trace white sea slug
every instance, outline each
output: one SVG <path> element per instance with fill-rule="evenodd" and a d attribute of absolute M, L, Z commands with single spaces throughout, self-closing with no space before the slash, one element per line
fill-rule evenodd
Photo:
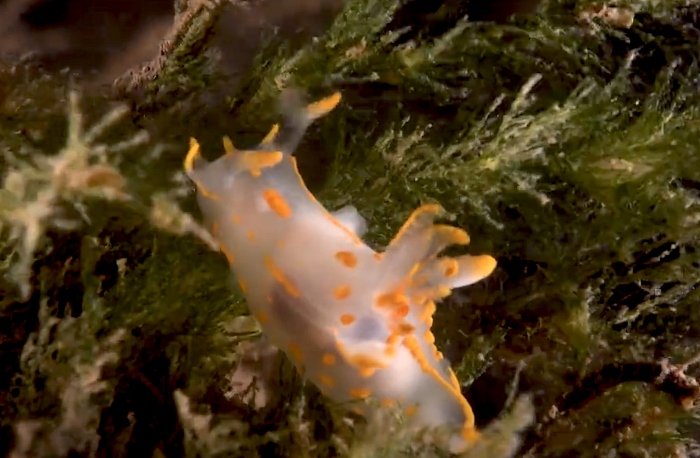
<path fill-rule="evenodd" d="M 320 388 L 324 395 L 338 402 L 371 397 L 376 403 L 358 403 L 366 414 L 371 406 L 401 405 L 413 426 L 454 427 L 451 449 L 458 452 L 478 437 L 471 408 L 462 394 L 456 376 L 435 345 L 431 328 L 437 301 L 449 295 L 452 289 L 477 282 L 492 273 L 497 263 L 491 256 L 438 256 L 449 245 L 466 245 L 470 238 L 462 229 L 433 223 L 442 211 L 440 205 L 428 204 L 416 209 L 384 252 L 377 252 L 361 241 L 366 222 L 352 206 L 329 213 L 307 189 L 298 172 L 293 153 L 309 124 L 333 109 L 341 101 L 338 93 L 305 107 L 297 103 L 287 107 L 281 130 L 276 125 L 260 144 L 252 150 L 236 150 L 228 138 L 224 138 L 225 155 L 210 164 L 201 157 L 199 145 L 194 138 L 184 164 L 187 173 L 197 186 L 198 202 L 209 227 L 229 263 L 252 312 L 259 321 L 268 340 L 286 353 L 301 373 Z"/>

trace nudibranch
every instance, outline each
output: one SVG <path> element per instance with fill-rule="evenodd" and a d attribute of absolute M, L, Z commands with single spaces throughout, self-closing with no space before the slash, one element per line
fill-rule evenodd
<path fill-rule="evenodd" d="M 256 148 L 238 151 L 227 136 L 223 138 L 224 155 L 210 164 L 200 156 L 200 145 L 192 138 L 185 162 L 186 173 L 196 185 L 198 202 L 209 229 L 219 243 L 253 315 L 257 318 L 268 340 L 287 354 L 298 370 L 330 399 L 339 402 L 370 398 L 377 402 L 356 403 L 365 415 L 378 406 L 400 405 L 413 426 L 455 428 L 451 448 L 458 452 L 478 437 L 472 409 L 462 394 L 459 383 L 448 362 L 436 347 L 431 329 L 437 302 L 449 295 L 452 289 L 474 283 L 488 276 L 496 266 L 495 258 L 485 255 L 439 256 L 447 246 L 469 244 L 468 234 L 459 228 L 434 223 L 444 210 L 437 204 L 426 204 L 415 210 L 383 253 L 373 250 L 361 240 L 367 225 L 354 207 L 349 206 L 332 213 L 326 210 L 307 189 L 297 169 L 293 153 L 310 123 L 332 110 L 341 101 L 338 93 L 312 104 L 287 103 L 281 128 L 277 124 Z"/>

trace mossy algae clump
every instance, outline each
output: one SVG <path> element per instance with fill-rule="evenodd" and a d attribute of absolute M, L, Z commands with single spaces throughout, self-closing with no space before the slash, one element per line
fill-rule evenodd
<path fill-rule="evenodd" d="M 0 66 L 0 144 L 3 185 L 0 195 L 2 274 L 0 313 L 0 449 L 11 456 L 440 456 L 445 453 L 401 429 L 402 416 L 390 410 L 364 421 L 327 402 L 281 358 L 274 365 L 267 404 L 257 409 L 231 393 L 231 373 L 243 356 L 237 349 L 260 333 L 241 299 L 229 284 L 227 268 L 198 221 L 193 196 L 181 168 L 190 134 L 202 139 L 203 149 L 215 151 L 224 133 L 256 144 L 276 118 L 274 107 L 281 87 L 302 87 L 313 97 L 340 89 L 346 101 L 318 125 L 300 147 L 299 167 L 324 205 L 334 209 L 352 203 L 370 223 L 369 243 L 384 246 L 412 209 L 422 202 L 439 201 L 475 239 L 474 251 L 497 255 L 500 267 L 489 280 L 456 293 L 438 307 L 434 328 L 439 346 L 451 360 L 486 438 L 469 456 L 598 456 L 613 452 L 630 456 L 670 456 L 697 451 L 696 356 L 700 351 L 696 285 L 700 279 L 698 241 L 700 96 L 697 46 L 699 6 L 695 2 L 637 0 L 606 8 L 587 1 L 545 0 L 534 13 L 497 24 L 471 21 L 454 14 L 463 4 L 450 1 L 407 31 L 394 18 L 411 13 L 412 1 L 350 0 L 325 34 L 298 48 L 271 38 L 247 73 L 234 80 L 219 72 L 210 31 L 218 14 L 226 14 L 224 2 L 178 2 L 178 17 L 159 64 L 119 88 L 118 98 L 128 97 L 132 108 L 116 105 L 114 95 L 75 92 L 76 82 L 16 62 Z M 225 104 L 208 105 L 207 90 L 219 78 L 230 78 Z"/>

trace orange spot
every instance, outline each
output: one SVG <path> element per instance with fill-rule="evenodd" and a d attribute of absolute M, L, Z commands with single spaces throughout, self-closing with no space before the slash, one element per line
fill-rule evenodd
<path fill-rule="evenodd" d="M 387 363 L 373 355 L 365 354 L 351 354 L 346 350 L 341 341 L 336 340 L 336 348 L 348 364 L 355 366 L 359 370 L 361 375 L 364 377 L 371 375 L 376 368 L 386 368 Z M 367 371 L 363 373 L 361 369 L 372 369 L 372 372 Z"/>
<path fill-rule="evenodd" d="M 380 405 L 383 407 L 392 407 L 395 403 L 395 401 L 391 399 L 387 398 L 380 400 Z"/>
<path fill-rule="evenodd" d="M 449 278 L 454 276 L 458 273 L 459 269 L 459 264 L 455 259 L 449 258 L 444 263 L 448 264 L 444 272 L 445 277 Z"/>
<path fill-rule="evenodd" d="M 402 304 L 394 310 L 394 315 L 399 318 L 403 318 L 407 316 L 409 312 L 409 306 L 406 304 Z"/>
<path fill-rule="evenodd" d="M 349 297 L 352 291 L 351 287 L 348 285 L 341 285 L 335 289 L 333 293 L 335 298 L 339 300 L 341 300 L 345 299 Z"/>
<path fill-rule="evenodd" d="M 218 233 L 218 225 L 215 221 L 212 225 L 211 234 L 216 237 Z"/>
<path fill-rule="evenodd" d="M 386 367 L 387 364 L 375 357 L 368 355 L 356 355 L 348 358 L 348 362 L 351 364 L 361 368 L 365 367 L 368 368 L 381 368 Z"/>
<path fill-rule="evenodd" d="M 374 257 L 375 260 L 380 261 L 382 259 L 383 255 L 383 253 L 374 253 L 373 257 Z"/>
<path fill-rule="evenodd" d="M 238 279 L 238 283 L 241 290 L 244 294 L 247 292 L 247 285 L 242 279 Z"/>
<path fill-rule="evenodd" d="M 279 241 L 278 243 L 278 247 L 283 249 L 286 244 L 286 242 L 284 241 Z"/>
<path fill-rule="evenodd" d="M 254 241 L 255 239 L 255 233 L 251 230 L 250 229 L 247 233 L 247 236 L 250 241 Z"/>
<path fill-rule="evenodd" d="M 322 374 L 320 375 L 319 376 L 319 380 L 321 384 L 328 387 L 332 387 L 335 386 L 336 382 L 333 378 L 327 375 L 323 374 Z"/>
<path fill-rule="evenodd" d="M 396 334 L 391 334 L 387 339 L 386 341 L 387 345 L 391 346 L 396 345 L 399 341 L 401 337 L 400 335 Z"/>
<path fill-rule="evenodd" d="M 389 308 L 394 305 L 396 301 L 395 296 L 396 298 L 396 293 L 384 293 L 386 294 L 381 294 L 377 297 L 376 302 L 377 307 L 382 308 Z"/>
<path fill-rule="evenodd" d="M 352 407 L 351 411 L 358 415 L 362 415 L 364 414 L 363 410 L 359 407 L 356 406 Z"/>
<path fill-rule="evenodd" d="M 237 214 L 233 214 L 232 217 L 232 219 L 235 224 L 239 224 L 241 223 L 241 219 L 239 215 Z"/>
<path fill-rule="evenodd" d="M 417 406 L 415 405 L 413 405 L 408 407 L 404 409 L 406 416 L 410 417 L 414 415 L 417 411 Z"/>
<path fill-rule="evenodd" d="M 325 353 L 322 357 L 322 361 L 324 365 L 330 366 L 335 364 L 336 360 L 336 356 L 330 353 Z"/>
<path fill-rule="evenodd" d="M 396 311 L 398 309 L 400 315 L 405 309 L 405 314 L 408 314 L 408 299 L 405 294 L 404 294 L 399 291 L 394 291 L 394 292 L 382 294 L 379 295 L 376 300 L 376 306 L 383 309 L 392 309 Z"/>
<path fill-rule="evenodd" d="M 272 167 L 279 163 L 284 157 L 283 153 L 278 151 L 248 151 L 239 156 L 240 164 L 242 168 L 248 170 L 252 176 L 257 177 L 261 175 L 261 169 Z"/>
<path fill-rule="evenodd" d="M 289 352 L 293 359 L 298 363 L 302 361 L 303 357 L 302 352 L 299 346 L 298 345 L 294 343 L 290 343 L 289 346 Z"/>
<path fill-rule="evenodd" d="M 353 397 L 358 398 L 360 399 L 365 398 L 371 395 L 371 390 L 366 388 L 355 388 L 350 390 L 350 395 Z"/>
<path fill-rule="evenodd" d="M 267 314 L 261 311 L 255 314 L 256 319 L 262 324 L 266 324 L 269 322 L 269 318 Z"/>
<path fill-rule="evenodd" d="M 354 315 L 348 314 L 342 314 L 340 318 L 340 322 L 344 325 L 349 325 L 353 323 L 356 319 Z"/>
<path fill-rule="evenodd" d="M 361 377 L 366 378 L 370 377 L 376 372 L 376 368 L 370 367 L 362 367 L 364 368 L 360 368 L 358 372 Z"/>
<path fill-rule="evenodd" d="M 348 251 L 340 251 L 336 253 L 335 258 L 347 267 L 352 268 L 357 265 L 357 260 L 356 256 L 352 253 Z"/>
<path fill-rule="evenodd" d="M 234 262 L 234 258 L 233 256 L 223 244 L 220 244 L 219 248 L 221 253 L 224 254 L 227 259 L 227 260 L 231 266 Z"/>
<path fill-rule="evenodd" d="M 301 295 L 299 291 L 292 281 L 286 277 L 286 276 L 276 265 L 269 255 L 264 260 L 266 267 L 271 274 L 284 288 L 287 293 L 293 297 L 300 297 Z"/>
<path fill-rule="evenodd" d="M 291 216 L 292 212 L 288 204 L 284 198 L 275 190 L 271 189 L 267 189 L 263 194 L 263 196 L 268 205 L 279 217 L 284 218 L 288 218 Z"/>
<path fill-rule="evenodd" d="M 400 335 L 407 335 L 412 333 L 415 329 L 415 327 L 408 323 L 402 322 L 404 323 L 399 323 L 395 328 L 395 332 Z"/>

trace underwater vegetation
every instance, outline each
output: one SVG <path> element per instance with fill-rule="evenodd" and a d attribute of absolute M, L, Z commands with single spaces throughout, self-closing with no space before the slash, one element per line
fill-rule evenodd
<path fill-rule="evenodd" d="M 535 10 L 493 22 L 469 19 L 469 2 L 447 1 L 428 11 L 423 1 L 349 0 L 323 34 L 299 44 L 268 36 L 249 70 L 235 75 L 224 70 L 213 32 L 231 2 L 177 0 L 172 28 L 152 62 L 119 78 L 110 89 L 88 89 L 70 72 L 51 73 L 26 61 L 5 59 L 0 65 L 0 230 L 0 452 L 11 457 L 97 456 L 363 456 L 447 456 L 441 431 L 408 429 L 406 413 L 389 406 L 363 418 L 328 399 L 282 354 L 259 348 L 261 329 L 240 292 L 232 285 L 228 264 L 206 226 L 182 161 L 194 136 L 209 162 L 224 154 L 220 138 L 228 134 L 242 150 L 258 143 L 279 119 L 276 104 L 284 88 L 300 88 L 314 101 L 338 91 L 344 100 L 311 127 L 295 152 L 299 172 L 318 201 L 333 212 L 352 205 L 368 224 L 363 239 L 374 250 L 387 246 L 414 209 L 435 201 L 444 207 L 450 225 L 464 229 L 472 237 L 469 247 L 447 249 L 447 256 L 489 253 L 498 267 L 482 282 L 456 289 L 436 306 L 432 327 L 435 343 L 452 366 L 482 437 L 462 457 L 695 456 L 699 453 L 700 310 L 698 306 L 700 194 L 700 77 L 698 51 L 700 4 L 694 1 L 632 0 L 614 5 L 583 1 L 543 0 Z"/>

